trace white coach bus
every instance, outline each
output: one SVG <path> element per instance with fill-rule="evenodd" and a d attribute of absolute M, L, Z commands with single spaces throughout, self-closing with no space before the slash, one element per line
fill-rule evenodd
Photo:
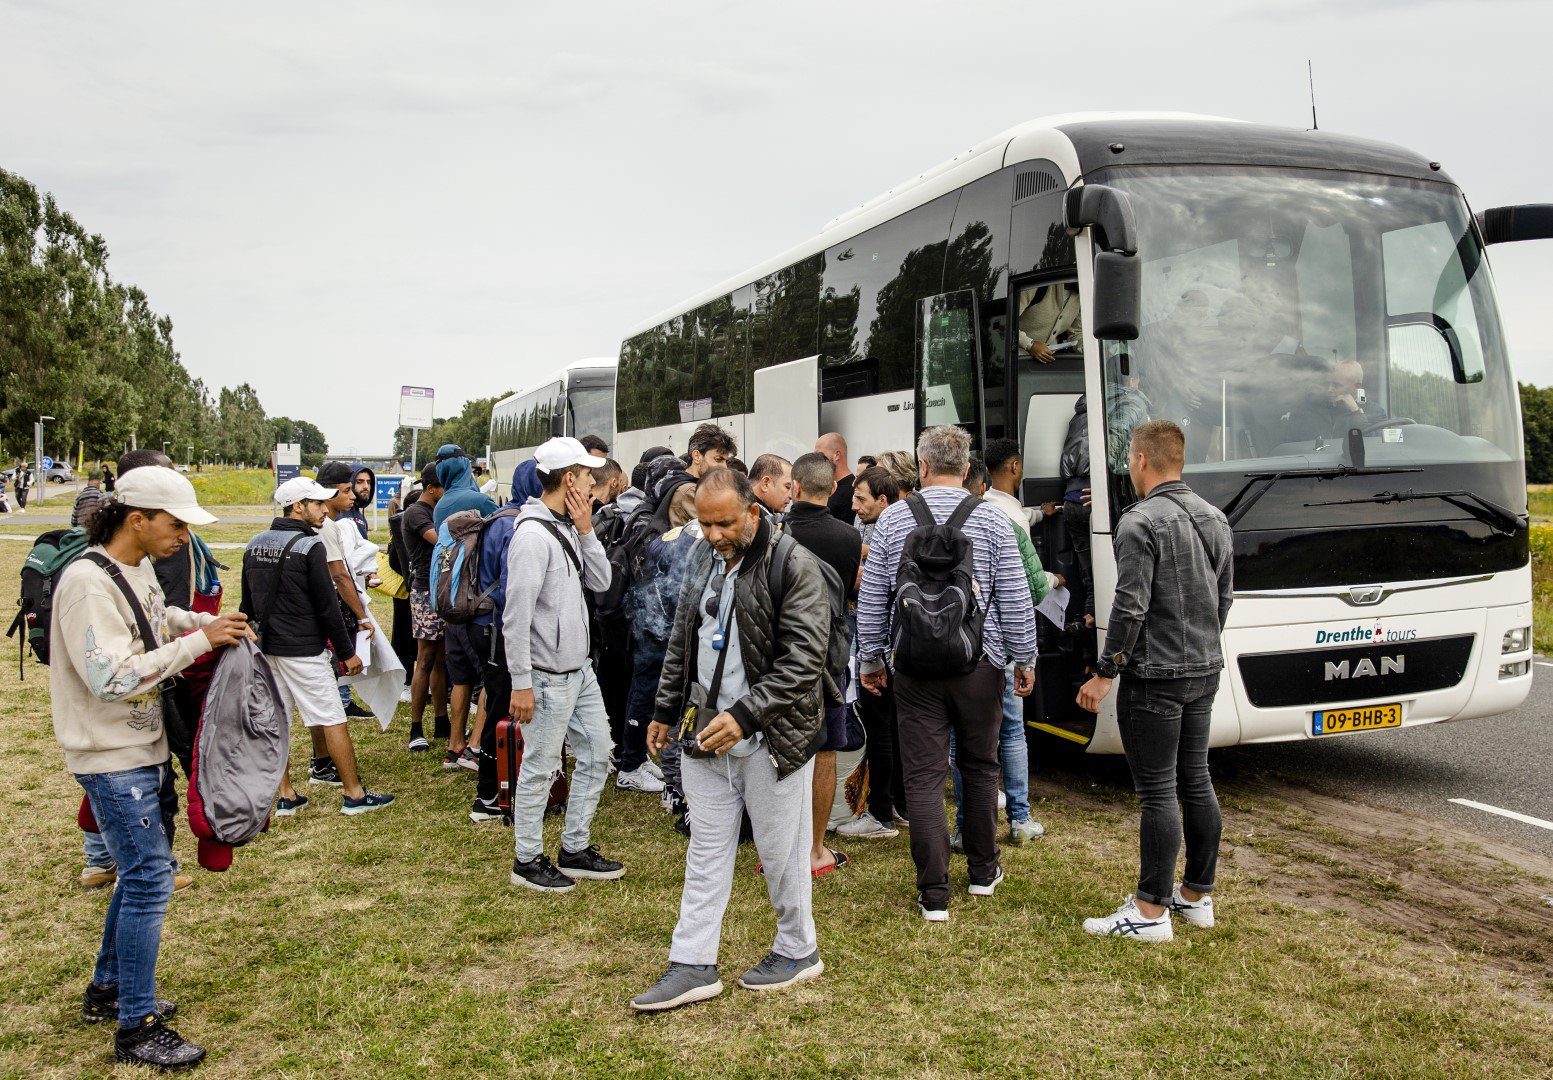
<path fill-rule="evenodd" d="M 1029 724 L 1100 752 L 1120 752 L 1112 695 L 1098 718 L 1079 711 L 1072 698 L 1107 623 L 1116 581 L 1111 525 L 1133 499 L 1124 454 L 1130 428 L 1145 418 L 1174 418 L 1188 434 L 1186 482 L 1227 512 L 1235 532 L 1236 600 L 1223 638 L 1227 665 L 1213 720 L 1213 745 L 1311 738 L 1499 713 L 1523 701 L 1531 684 L 1531 585 L 1519 406 L 1484 245 L 1553 236 L 1553 207 L 1513 207 L 1474 215 L 1441 165 L 1402 148 L 1355 138 L 1179 114 L 1085 114 L 1040 119 L 1007 131 L 832 221 L 819 236 L 632 329 L 620 347 L 616 443 L 623 462 L 656 442 L 682 449 L 689 430 L 708 418 L 731 429 L 748 461 L 761 451 L 804 452 L 823 430 L 842 431 L 853 455 L 910 448 L 923 425 L 958 422 L 977 442 L 1013 437 L 1023 447 L 1025 504 L 1060 499 L 1073 484 L 1060 465 L 1070 419 L 1090 445 L 1096 632 L 1042 625 L 1041 690 L 1026 704 Z M 1035 529 L 1044 560 L 1080 583 L 1059 514 Z"/>
<path fill-rule="evenodd" d="M 502 500 L 509 499 L 513 469 L 532 456 L 539 445 L 553 436 L 580 437 L 594 433 L 613 445 L 615 418 L 615 358 L 606 357 L 579 360 L 536 386 L 503 399 L 492 408 L 489 443 L 492 471 L 498 482 L 498 492 Z"/>

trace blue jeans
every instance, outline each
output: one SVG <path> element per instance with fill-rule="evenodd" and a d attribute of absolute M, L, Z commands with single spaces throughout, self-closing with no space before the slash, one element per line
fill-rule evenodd
<path fill-rule="evenodd" d="M 534 669 L 532 675 L 535 709 L 533 719 L 523 727 L 523 757 L 512 795 L 516 858 L 528 862 L 542 853 L 544 812 L 555 771 L 563 766 L 563 747 L 568 741 L 577 761 L 571 783 L 561 847 L 577 853 L 590 845 L 590 826 L 606 780 L 612 743 L 608 715 L 591 665 L 566 674 L 553 674 Z"/>
<path fill-rule="evenodd" d="M 92 866 L 109 868 L 114 867 L 115 863 L 106 843 L 100 832 L 83 832 L 85 861 L 88 866 Z"/>
<path fill-rule="evenodd" d="M 1024 726 L 1023 701 L 1015 695 L 1013 670 L 1009 668 L 1005 673 L 1002 720 L 999 735 L 999 753 L 1004 792 L 1006 797 L 1006 815 L 1010 823 L 1025 821 L 1030 818 L 1028 745 Z M 952 764 L 953 791 L 956 804 L 956 832 L 963 829 L 962 784 L 959 769 Z M 952 761 L 954 753 L 954 734 L 950 731 L 950 751 Z"/>
<path fill-rule="evenodd" d="M 98 987 L 119 987 L 119 1026 L 134 1027 L 154 1011 L 156 981 L 155 972 L 162 926 L 175 875 L 172 842 L 178 801 L 169 765 L 154 766 L 114 773 L 78 775 L 113 863 L 118 867 L 118 883 L 107 910 L 93 981 Z"/>

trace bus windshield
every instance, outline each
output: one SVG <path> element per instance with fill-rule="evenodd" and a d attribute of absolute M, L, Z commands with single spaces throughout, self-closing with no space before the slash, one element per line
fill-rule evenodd
<path fill-rule="evenodd" d="M 583 387 L 573 386 L 569 393 L 569 405 L 571 412 L 571 429 L 574 437 L 581 438 L 586 435 L 596 435 L 612 444 L 614 437 L 614 392 L 612 387 Z"/>
<path fill-rule="evenodd" d="M 1204 168 L 1115 170 L 1103 181 L 1130 193 L 1135 210 L 1143 268 L 1141 333 L 1137 342 L 1108 344 L 1105 356 L 1109 463 L 1113 472 L 1126 472 L 1127 417 L 1173 418 L 1187 434 L 1187 479 L 1238 481 L 1248 472 L 1353 464 L 1350 431 L 1360 429 L 1368 466 L 1486 465 L 1519 461 L 1520 445 L 1514 394 L 1488 268 L 1461 194 L 1447 184 L 1341 172 L 1208 167 Z"/>

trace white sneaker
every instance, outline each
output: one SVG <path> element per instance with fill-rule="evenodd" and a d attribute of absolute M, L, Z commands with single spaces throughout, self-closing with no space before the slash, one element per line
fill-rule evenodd
<path fill-rule="evenodd" d="M 937 907 L 931 908 L 924 905 L 919 894 L 918 907 L 924 921 L 945 923 L 949 921 L 949 913 L 946 907 Z"/>
<path fill-rule="evenodd" d="M 657 763 L 648 758 L 644 762 L 640 768 L 644 769 L 656 779 L 661 781 L 665 778 L 662 770 Z"/>
<path fill-rule="evenodd" d="M 1159 919 L 1148 919 L 1138 910 L 1133 896 L 1129 895 L 1119 909 L 1108 917 L 1084 919 L 1083 929 L 1086 933 L 1097 936 L 1115 936 L 1156 943 L 1170 942 L 1173 938 L 1169 908 Z"/>
<path fill-rule="evenodd" d="M 1006 809 L 1007 800 L 1005 790 L 999 789 L 997 793 L 997 807 L 1000 811 Z"/>
<path fill-rule="evenodd" d="M 1005 877 L 1000 865 L 993 880 L 984 884 L 980 884 L 973 882 L 968 886 L 968 894 L 974 896 L 992 896 L 996 887 Z"/>
<path fill-rule="evenodd" d="M 1022 844 L 1032 840 L 1041 838 L 1044 834 L 1044 827 L 1038 822 L 1031 819 L 1011 823 L 1010 830 L 1010 841 L 1015 844 Z"/>
<path fill-rule="evenodd" d="M 410 703 L 412 699 L 410 686 L 406 685 L 401 691 L 399 698 L 399 703 Z"/>
<path fill-rule="evenodd" d="M 836 831 L 838 835 L 854 838 L 892 838 L 899 835 L 899 830 L 881 822 L 867 811 L 837 826 Z"/>
<path fill-rule="evenodd" d="M 1192 926 L 1205 929 L 1214 927 L 1215 922 L 1212 894 L 1204 895 L 1199 901 L 1193 902 L 1185 900 L 1181 892 L 1181 888 L 1178 883 L 1174 888 L 1169 908 L 1174 912 L 1181 914 Z"/>
<path fill-rule="evenodd" d="M 615 782 L 618 789 L 645 793 L 658 794 L 666 790 L 663 781 L 653 776 L 642 766 L 630 772 L 621 772 L 617 774 Z"/>

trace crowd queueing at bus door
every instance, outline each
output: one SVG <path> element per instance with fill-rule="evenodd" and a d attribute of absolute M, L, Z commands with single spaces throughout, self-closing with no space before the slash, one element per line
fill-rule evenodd
<path fill-rule="evenodd" d="M 245 546 L 239 602 L 223 602 L 219 563 L 196 530 L 215 521 L 163 454 L 134 450 L 120 460 L 111 493 L 96 481 L 80 493 L 73 530 L 33 549 L 52 593 L 34 608 L 34 646 L 50 665 L 54 731 L 83 793 L 84 888 L 112 888 L 95 967 L 81 1002 L 85 1022 L 114 1021 L 116 1057 L 170 1069 L 196 1065 L 206 1052 L 170 1027 L 177 1005 L 158 996 L 155 961 L 168 900 L 191 882 L 172 855 L 181 782 L 204 866 L 230 862 L 237 808 L 256 801 L 279 819 L 336 810 L 351 818 L 393 809 L 397 796 L 373 789 L 359 767 L 350 720 L 377 716 L 381 725 L 409 700 L 408 751 L 474 775 L 469 821 L 511 826 L 513 887 L 544 892 L 597 888 L 630 872 L 630 851 L 601 850 L 591 829 L 604 787 L 661 801 L 667 827 L 687 836 L 682 902 L 662 973 L 628 1003 L 635 1011 L 664 1011 L 721 994 L 720 931 L 740 842 L 755 843 L 777 927 L 769 953 L 737 976 L 741 988 L 770 991 L 820 976 L 825 967 L 811 891 L 863 855 L 857 845 L 909 831 L 915 887 L 900 886 L 922 920 L 948 922 L 958 881 L 970 903 L 992 903 L 1004 874 L 999 845 L 1043 836 L 1031 814 L 1022 700 L 1035 688 L 1038 634 L 1090 632 L 1092 617 L 1060 627 L 1037 617 L 1036 606 L 1063 578 L 1041 566 L 1029 526 L 1066 505 L 1021 506 L 1018 444 L 994 439 L 978 459 L 960 426 L 928 427 L 913 450 L 881 448 L 853 464 L 843 433 L 828 433 L 795 460 L 757 451 L 746 468 L 728 431 L 707 422 L 693 432 L 683 454 L 655 446 L 625 471 L 600 438 L 550 438 L 514 473 L 506 506 L 460 446 L 444 445 L 392 500 L 386 553 L 366 537 L 376 478 L 364 465 L 332 462 L 276 488 L 274 521 Z M 1182 483 L 1183 432 L 1171 421 L 1144 421 L 1133 430 L 1126 463 L 1139 499 L 1116 524 L 1117 603 L 1076 698 L 1092 712 L 1112 693 L 1142 809 L 1139 880 L 1116 912 L 1084 921 L 1086 933 L 1168 942 L 1175 919 L 1210 928 L 1221 819 L 1207 767 L 1208 720 L 1222 662 L 1218 638 L 1230 604 L 1230 533 L 1223 515 Z M 273 745 L 223 744 L 199 718 L 206 685 L 239 677 L 252 692 L 221 697 L 269 703 Z M 293 784 L 284 748 L 296 713 L 311 740 L 305 788 Z M 368 604 L 372 590 L 394 597 L 386 634 Z M 543 847 L 546 810 L 564 815 L 558 850 Z M 945 775 L 953 780 L 955 817 L 946 814 Z"/>

